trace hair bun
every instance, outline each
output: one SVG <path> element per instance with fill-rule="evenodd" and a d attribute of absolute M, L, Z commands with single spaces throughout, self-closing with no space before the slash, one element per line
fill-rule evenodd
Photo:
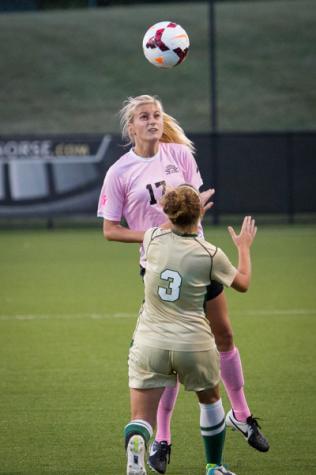
<path fill-rule="evenodd" d="M 161 203 L 164 211 L 172 223 L 181 226 L 186 226 L 194 224 L 198 221 L 201 213 L 201 204 L 199 194 L 194 188 L 189 185 L 185 186 L 180 186 L 167 192 L 162 198 Z"/>

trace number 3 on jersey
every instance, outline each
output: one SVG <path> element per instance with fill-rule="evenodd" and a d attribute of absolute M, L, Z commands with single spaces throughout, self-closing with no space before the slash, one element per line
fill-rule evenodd
<path fill-rule="evenodd" d="M 158 294 L 160 298 L 164 301 L 173 302 L 179 299 L 181 286 L 182 282 L 182 277 L 178 272 L 171 270 L 167 269 L 161 273 L 160 278 L 166 281 L 168 286 L 166 288 L 159 286 L 158 289 Z"/>

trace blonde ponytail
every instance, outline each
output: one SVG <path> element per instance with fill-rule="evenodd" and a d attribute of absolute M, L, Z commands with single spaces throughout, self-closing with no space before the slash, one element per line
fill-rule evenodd
<path fill-rule="evenodd" d="M 184 131 L 177 121 L 177 120 L 168 114 L 163 111 L 163 134 L 160 142 L 169 143 L 174 143 L 186 145 L 190 150 L 193 154 L 195 152 L 195 148 L 193 143 L 186 135 Z"/>

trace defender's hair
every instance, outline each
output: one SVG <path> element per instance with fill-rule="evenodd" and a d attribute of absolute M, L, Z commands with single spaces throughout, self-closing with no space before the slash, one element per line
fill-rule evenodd
<path fill-rule="evenodd" d="M 188 138 L 176 119 L 164 112 L 161 101 L 157 96 L 143 95 L 134 97 L 128 97 L 126 101 L 124 101 L 123 106 L 119 113 L 122 134 L 122 138 L 127 141 L 127 145 L 135 144 L 133 138 L 129 133 L 128 126 L 133 120 L 136 108 L 145 104 L 155 104 L 161 110 L 163 117 L 163 133 L 160 141 L 166 143 L 174 143 L 186 145 L 194 154 L 195 148 L 193 142 Z"/>
<path fill-rule="evenodd" d="M 163 208 L 163 210 L 173 224 L 181 226 L 188 226 L 196 223 L 201 215 L 201 203 L 198 191 L 193 187 L 189 185 L 181 185 L 176 188 L 167 192 L 162 198 L 160 202 Z"/>

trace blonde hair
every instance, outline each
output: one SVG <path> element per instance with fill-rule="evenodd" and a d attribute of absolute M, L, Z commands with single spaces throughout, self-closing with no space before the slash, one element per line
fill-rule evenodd
<path fill-rule="evenodd" d="M 157 96 L 143 95 L 133 97 L 128 97 L 126 101 L 124 101 L 123 106 L 119 113 L 122 134 L 122 138 L 127 141 L 127 145 L 134 145 L 134 138 L 129 133 L 129 125 L 133 120 L 136 108 L 145 104 L 154 104 L 158 106 L 162 113 L 163 119 L 163 133 L 160 141 L 164 143 L 174 143 L 186 145 L 193 154 L 196 151 L 193 143 L 186 135 L 184 131 L 177 121 L 176 119 L 164 112 L 161 101 Z"/>
<path fill-rule="evenodd" d="M 163 208 L 163 210 L 173 224 L 180 226 L 188 226 L 196 224 L 201 215 L 201 203 L 198 191 L 190 185 L 185 184 L 179 186 L 176 188 L 169 191 L 161 198 L 160 202 Z"/>

